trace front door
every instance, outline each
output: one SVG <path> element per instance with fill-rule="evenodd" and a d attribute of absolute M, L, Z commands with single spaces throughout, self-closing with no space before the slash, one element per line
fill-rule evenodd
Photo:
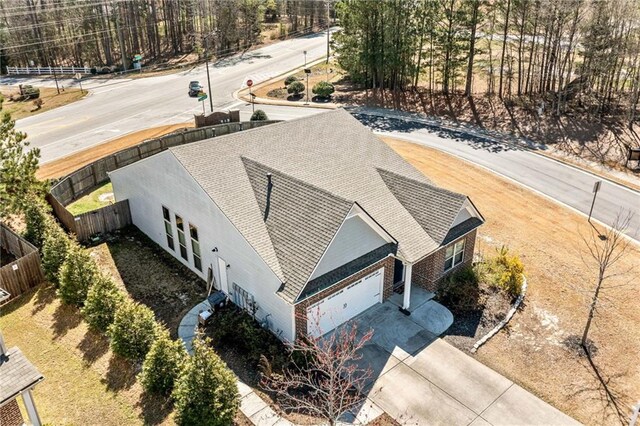
<path fill-rule="evenodd" d="M 218 266 L 220 281 L 220 288 L 225 294 L 229 294 L 229 291 L 227 277 L 227 269 L 226 265 L 227 265 L 225 260 L 221 258 L 218 258 Z"/>

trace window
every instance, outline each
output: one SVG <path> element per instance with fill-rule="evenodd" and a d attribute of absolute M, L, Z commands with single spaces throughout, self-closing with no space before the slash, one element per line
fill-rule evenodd
<path fill-rule="evenodd" d="M 186 244 L 186 240 L 184 230 L 184 224 L 183 220 L 179 215 L 175 215 L 176 225 L 178 229 L 178 237 L 180 249 L 180 254 L 183 259 L 188 261 L 188 252 Z"/>
<path fill-rule="evenodd" d="M 202 271 L 202 267 L 200 247 L 198 237 L 198 231 L 196 227 L 189 223 L 189 228 L 191 240 L 192 252 L 193 257 L 194 265 L 198 270 Z"/>
<path fill-rule="evenodd" d="M 446 247 L 445 256 L 444 270 L 447 271 L 451 269 L 455 266 L 459 264 L 463 261 L 464 253 L 464 239 L 457 242 Z"/>
<path fill-rule="evenodd" d="M 170 215 L 169 211 L 166 207 L 162 206 L 166 238 L 167 238 L 167 245 L 171 250 L 175 250 L 173 233 Z"/>

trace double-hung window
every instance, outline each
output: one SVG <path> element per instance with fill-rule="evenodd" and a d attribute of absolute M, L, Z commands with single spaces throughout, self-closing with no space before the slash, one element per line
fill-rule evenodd
<path fill-rule="evenodd" d="M 447 271 L 451 269 L 462 262 L 464 257 L 464 238 L 446 247 L 445 256 L 444 271 Z"/>
<path fill-rule="evenodd" d="M 194 265 L 198 270 L 202 271 L 202 267 L 201 254 L 199 242 L 198 232 L 197 228 L 193 225 L 189 223 L 189 228 L 191 240 L 192 253 L 193 257 Z"/>
<path fill-rule="evenodd" d="M 170 213 L 169 209 L 163 206 L 162 207 L 164 222 L 165 232 L 168 246 L 171 250 L 175 250 L 173 232 Z"/>
<path fill-rule="evenodd" d="M 188 261 L 188 252 L 186 243 L 184 223 L 183 219 L 179 215 L 175 215 L 176 224 L 178 231 L 178 237 L 180 249 L 180 254 L 183 259 Z"/>

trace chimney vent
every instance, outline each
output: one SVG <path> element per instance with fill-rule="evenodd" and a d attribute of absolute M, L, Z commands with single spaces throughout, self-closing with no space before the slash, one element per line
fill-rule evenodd
<path fill-rule="evenodd" d="M 270 201 L 273 184 L 272 181 L 272 176 L 271 172 L 266 174 L 267 178 L 267 186 L 266 203 L 263 220 L 266 221 L 268 217 L 270 208 Z"/>

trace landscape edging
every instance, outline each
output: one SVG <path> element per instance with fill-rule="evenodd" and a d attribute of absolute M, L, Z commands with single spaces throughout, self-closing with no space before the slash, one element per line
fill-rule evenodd
<path fill-rule="evenodd" d="M 484 344 L 492 337 L 500 331 L 503 327 L 507 325 L 521 304 L 524 299 L 526 293 L 527 287 L 527 281 L 526 276 L 522 273 L 523 281 L 522 290 L 520 294 L 511 308 L 503 320 L 484 336 L 476 342 L 471 350 L 472 353 L 474 353 Z"/>

